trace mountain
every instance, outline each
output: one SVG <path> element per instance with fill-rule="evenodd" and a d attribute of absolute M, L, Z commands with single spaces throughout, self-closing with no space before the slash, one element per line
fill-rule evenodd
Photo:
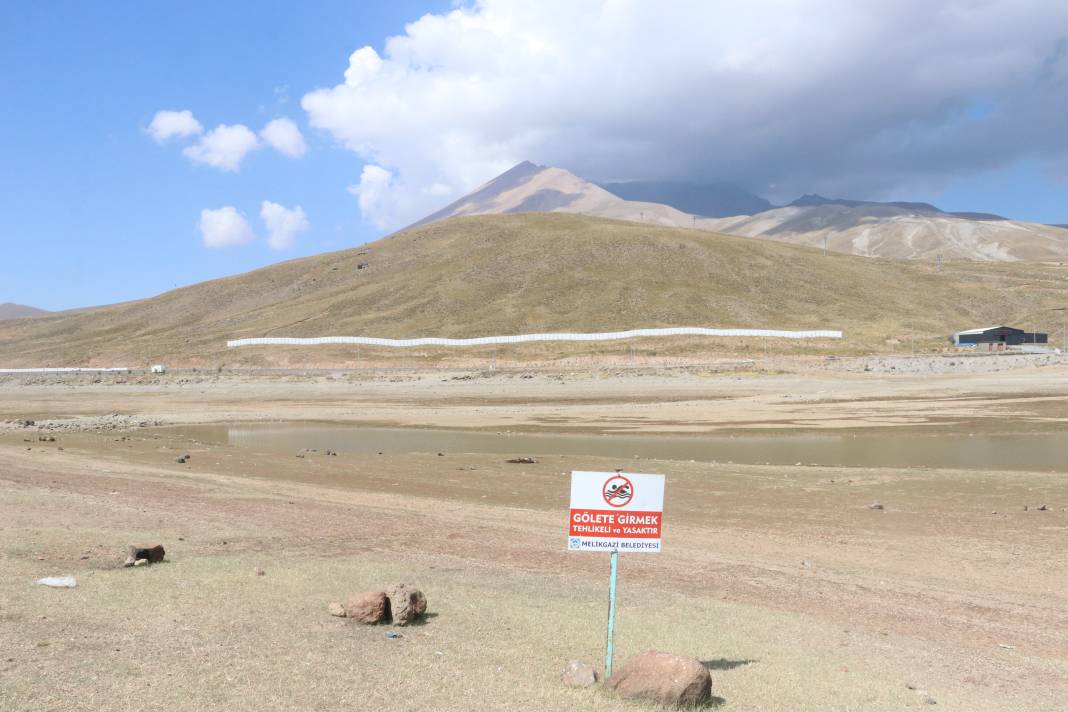
<path fill-rule="evenodd" d="M 449 218 L 470 215 L 515 213 L 520 212 L 567 212 L 675 226 L 692 225 L 693 217 L 667 205 L 623 200 L 610 192 L 563 169 L 540 166 L 524 161 L 465 196 L 415 223 L 410 228 L 418 227 Z"/>
<path fill-rule="evenodd" d="M 817 194 L 806 194 L 790 203 L 790 207 L 815 207 L 831 205 L 836 205 L 854 208 L 864 208 L 876 210 L 882 207 L 888 206 L 902 209 L 908 213 L 917 215 L 940 216 L 951 216 L 980 221 L 1007 221 L 1008 218 L 995 214 L 979 212 L 946 212 L 928 203 L 895 201 L 885 202 L 850 200 L 838 198 L 834 199 L 825 198 Z"/>
<path fill-rule="evenodd" d="M 928 203 L 893 202 L 887 203 L 826 198 L 809 194 L 784 207 L 766 209 L 752 214 L 713 218 L 701 217 L 664 203 L 628 200 L 565 170 L 523 162 L 462 198 L 416 223 L 414 227 L 457 216 L 522 212 L 566 212 L 677 227 L 683 227 L 809 246 L 865 256 L 916 259 L 966 259 L 990 261 L 1068 261 L 1068 232 L 1059 227 L 1012 220 L 985 213 L 947 213 Z M 683 193 L 672 193 L 672 184 L 640 183 L 634 193 L 612 184 L 614 189 L 634 196 L 667 197 L 678 203 Z M 699 198 L 696 192 L 687 197 Z"/>
<path fill-rule="evenodd" d="M 817 194 L 806 194 L 790 203 L 790 207 L 819 207 L 833 205 L 855 208 L 862 208 L 875 209 L 888 206 L 902 209 L 915 214 L 941 215 L 945 213 L 931 204 L 920 202 L 882 202 L 851 200 L 838 198 L 834 199 L 825 198 Z"/>
<path fill-rule="evenodd" d="M 632 182 L 602 183 L 600 187 L 625 200 L 665 204 L 687 213 L 703 217 L 724 217 L 755 214 L 776 207 L 767 200 L 730 183 L 717 183 L 701 184 L 665 181 L 634 181 Z"/>
<path fill-rule="evenodd" d="M 965 259 L 995 261 L 1068 261 L 1068 231 L 1058 227 L 1011 220 L 988 214 L 951 214 L 924 203 L 881 203 L 857 201 L 820 201 L 803 199 L 787 206 L 752 215 L 698 222 L 698 227 L 736 235 L 779 241 L 865 256 L 911 259 Z"/>
<path fill-rule="evenodd" d="M 551 331 L 604 331 L 630 328 L 686 325 L 845 330 L 847 340 L 822 347 L 852 352 L 882 347 L 885 339 L 910 334 L 940 341 L 951 332 L 991 322 L 1043 326 L 1038 317 L 1068 302 L 1068 282 L 1058 266 L 959 261 L 937 266 L 925 262 L 870 259 L 767 241 L 569 214 L 526 213 L 452 218 L 404 231 L 361 247 L 284 262 L 241 275 L 185 287 L 152 298 L 79 312 L 0 322 L 0 367 L 71 366 L 267 366 L 295 367 L 353 365 L 361 358 L 420 359 L 427 349 L 393 350 L 334 346 L 295 348 L 265 347 L 226 348 L 225 340 L 261 336 L 359 335 L 389 337 L 459 337 Z M 519 350 L 532 358 L 548 358 L 582 349 L 574 345 L 533 344 Z M 669 351 L 722 349 L 724 342 L 679 340 L 659 345 Z M 620 353 L 627 345 L 595 344 L 585 350 Z M 476 349 L 450 352 L 486 356 L 490 351 Z"/>
<path fill-rule="evenodd" d="M 0 320 L 39 316 L 50 313 L 48 311 L 29 306 L 12 303 L 2 303 L 0 306 Z"/>

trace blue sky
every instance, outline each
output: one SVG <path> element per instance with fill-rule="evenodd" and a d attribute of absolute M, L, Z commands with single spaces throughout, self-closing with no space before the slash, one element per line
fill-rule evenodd
<path fill-rule="evenodd" d="M 379 236 L 383 231 L 362 221 L 356 200 L 345 188 L 359 177 L 362 163 L 353 153 L 337 150 L 329 136 L 308 130 L 299 103 L 302 92 L 336 81 L 354 49 L 402 31 L 404 23 L 447 3 L 265 2 L 93 3 L 88 2 L 6 3 L 0 5 L 0 171 L 0 300 L 58 309 L 128 300 L 290 258 L 347 247 Z M 190 164 L 176 145 L 158 145 L 143 132 L 158 109 L 191 109 L 206 127 L 240 122 L 258 128 L 274 117 L 289 116 L 303 128 L 309 154 L 299 161 L 263 150 L 250 155 L 236 175 Z M 232 204 L 247 213 L 255 229 L 261 200 L 303 206 L 312 225 L 291 251 L 273 252 L 261 241 L 239 249 L 214 250 L 203 247 L 197 227 L 200 210 Z"/>
<path fill-rule="evenodd" d="M 6 2 L 0 9 L 0 299 L 56 309 L 124 301 L 291 258 L 359 245 L 430 211 L 523 158 L 568 168 L 593 180 L 659 179 L 731 180 L 778 200 L 809 192 L 851 198 L 923 200 L 949 210 L 987 211 L 1039 222 L 1068 223 L 1068 142 L 1064 137 L 1068 43 L 1061 2 L 991 2 L 967 24 L 948 11 L 964 0 L 948 1 L 944 28 L 919 0 L 874 0 L 860 13 L 848 2 L 797 3 L 796 14 L 770 24 L 759 7 L 698 0 L 653 13 L 652 4 L 486 1 L 457 9 L 449 2 L 200 2 L 166 3 Z M 241 124 L 256 132 L 278 117 L 296 122 L 308 149 L 297 159 L 264 147 L 247 153 L 236 172 L 194 163 L 182 153 L 204 135 L 155 142 L 146 130 L 159 110 L 189 110 L 207 131 L 220 124 Z M 244 214 L 255 237 L 248 245 L 206 247 L 198 223 L 202 211 L 226 206 Z M 288 249 L 271 250 L 259 209 L 265 200 L 305 212 L 308 226 Z M 931 31 L 895 54 L 869 51 L 879 38 L 919 26 Z"/>

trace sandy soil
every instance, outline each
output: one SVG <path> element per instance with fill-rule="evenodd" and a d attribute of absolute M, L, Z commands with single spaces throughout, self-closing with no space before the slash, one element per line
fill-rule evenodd
<path fill-rule="evenodd" d="M 1050 367 L 993 375 L 920 376 L 857 374 L 546 374 L 396 373 L 370 379 L 320 375 L 245 379 L 178 378 L 154 384 L 5 384 L 0 387 L 0 419 L 47 421 L 46 428 L 7 426 L 0 436 L 0 709 L 515 709 L 634 709 L 596 691 L 567 691 L 555 679 L 563 663 L 575 656 L 601 663 L 606 557 L 564 551 L 568 469 L 613 469 L 621 464 L 601 458 L 543 457 L 534 465 L 509 465 L 499 457 L 466 454 L 285 457 L 227 445 L 207 445 L 154 429 L 123 430 L 143 423 L 310 419 L 439 427 L 668 432 L 750 428 L 1060 428 L 1067 413 L 1068 369 Z M 698 657 L 711 668 L 718 706 L 728 710 L 897 710 L 928 705 L 954 710 L 1061 710 L 1068 690 L 1068 491 L 1063 474 L 754 466 L 642 460 L 639 469 L 668 475 L 664 554 L 624 557 L 620 655 L 659 647 Z M 327 601 L 400 579 L 423 586 L 436 615 L 398 641 L 325 615 Z M 172 563 L 145 570 L 118 569 L 126 542 L 165 543 Z M 61 592 L 31 585 L 39 575 L 76 574 L 79 588 Z"/>
<path fill-rule="evenodd" d="M 85 429 L 163 424 L 276 420 L 318 420 L 417 427 L 614 432 L 707 432 L 724 430 L 862 428 L 905 426 L 979 428 L 1002 430 L 1053 429 L 1068 418 L 1068 364 L 1010 370 L 954 373 L 870 373 L 809 368 L 795 372 L 710 371 L 700 368 L 569 371 L 498 370 L 494 371 L 408 370 L 260 375 L 190 373 L 146 378 L 107 376 L 8 378 L 0 382 L 0 427 L 18 427 L 11 421 L 30 418 L 50 428 Z"/>

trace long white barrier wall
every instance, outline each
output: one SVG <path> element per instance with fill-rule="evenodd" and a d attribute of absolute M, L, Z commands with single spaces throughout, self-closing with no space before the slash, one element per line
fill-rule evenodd
<path fill-rule="evenodd" d="M 826 338 L 839 339 L 843 337 L 842 331 L 833 330 L 794 331 L 757 329 L 725 329 L 693 327 L 639 329 L 616 332 L 588 333 L 549 333 L 455 339 L 449 338 L 434 338 L 396 339 L 350 336 L 337 336 L 302 338 L 290 337 L 266 337 L 229 340 L 226 345 L 231 348 L 261 345 L 278 345 L 301 346 L 336 344 L 351 345 L 367 345 L 393 347 L 438 346 L 465 346 L 518 343 L 540 341 L 591 341 L 616 340 L 643 337 L 678 336 L 747 337 L 766 337 L 796 339 Z"/>
<path fill-rule="evenodd" d="M 0 368 L 0 374 L 33 373 L 74 373 L 78 372 L 91 373 L 124 373 L 129 372 L 129 368 L 122 367 L 116 368 L 106 368 L 56 367 L 54 368 Z"/>

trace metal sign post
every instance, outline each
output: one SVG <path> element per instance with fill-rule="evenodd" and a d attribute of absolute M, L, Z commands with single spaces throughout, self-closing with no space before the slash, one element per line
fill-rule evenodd
<path fill-rule="evenodd" d="M 614 549 L 611 553 L 609 596 L 609 602 L 607 632 L 606 654 L 605 663 L 605 678 L 611 677 L 612 672 L 614 649 L 614 633 L 616 609 L 617 571 L 618 551 Z"/>
<path fill-rule="evenodd" d="M 569 551 L 610 552 L 609 602 L 606 641 L 605 676 L 612 676 L 618 573 L 618 556 L 621 551 L 656 553 L 661 550 L 661 531 L 663 507 L 664 476 L 615 472 L 572 472 L 568 547 Z"/>

